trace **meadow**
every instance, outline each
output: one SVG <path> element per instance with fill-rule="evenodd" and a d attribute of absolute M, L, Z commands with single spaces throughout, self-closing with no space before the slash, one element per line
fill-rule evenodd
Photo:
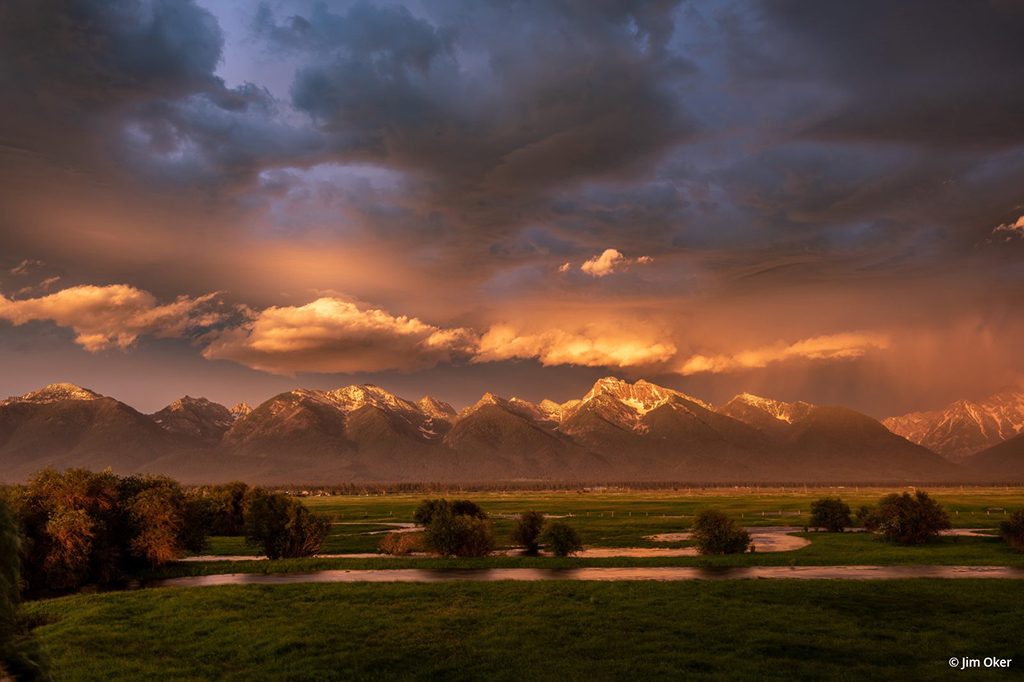
<path fill-rule="evenodd" d="M 581 582 L 414 585 L 388 584 L 342 584 L 163 589 L 74 596 L 27 604 L 28 615 L 43 624 L 37 630 L 59 680 L 160 680 L 525 679 L 677 679 L 683 676 L 710 679 L 952 679 L 966 674 L 948 667 L 950 656 L 1000 656 L 1020 660 L 1024 653 L 1019 633 L 1024 629 L 1024 581 L 911 580 L 864 583 L 836 581 L 746 581 L 682 583 Z M 1005 677 L 1011 670 L 970 671 L 971 679 Z"/>
<path fill-rule="evenodd" d="M 810 539 L 810 546 L 793 551 L 718 557 L 571 558 L 500 556 L 474 559 L 409 558 L 405 557 L 285 559 L 273 562 L 207 562 L 174 564 L 149 573 L 149 577 L 207 574 L 217 572 L 274 572 L 315 570 L 325 568 L 390 568 L 408 566 L 411 561 L 424 568 L 537 567 L 677 565 L 717 566 L 752 565 L 930 564 L 939 565 L 1023 565 L 1024 556 L 1011 551 L 995 535 L 999 523 L 1011 512 L 1024 507 L 1024 488 L 944 488 L 930 491 L 945 507 L 955 528 L 986 528 L 992 537 L 945 537 L 921 547 L 905 547 L 885 542 L 874 536 L 856 533 L 833 534 L 801 531 L 810 521 L 810 503 L 826 495 L 839 496 L 854 509 L 895 491 L 890 488 L 688 489 L 653 491 L 574 490 L 543 492 L 484 492 L 462 491 L 427 494 L 392 494 L 302 497 L 303 502 L 314 511 L 331 517 L 332 527 L 321 553 L 325 554 L 373 554 L 384 535 L 397 524 L 411 522 L 413 510 L 426 497 L 469 498 L 479 503 L 490 515 L 499 547 L 512 547 L 510 536 L 517 514 L 533 509 L 569 523 L 577 529 L 586 547 L 683 547 L 688 542 L 657 542 L 647 538 L 654 534 L 687 531 L 696 513 L 711 508 L 725 511 L 742 526 L 794 526 L 797 535 Z M 237 537 L 212 537 L 205 555 L 255 555 L 259 552 Z"/>
<path fill-rule="evenodd" d="M 966 674 L 948 667 L 950 656 L 1000 656 L 1024 660 L 1019 632 L 1024 631 L 1024 580 L 912 580 L 854 581 L 596 582 L 394 584 L 303 584 L 272 586 L 171 587 L 75 595 L 29 602 L 25 606 L 60 680 L 213 679 L 543 679 L 696 678 L 941 679 Z M 922 546 L 901 547 L 866 533 L 802 532 L 813 499 L 838 494 L 854 508 L 874 502 L 892 489 L 798 489 L 643 491 L 447 492 L 444 497 L 474 499 L 490 514 L 499 544 L 507 546 L 516 514 L 535 509 L 575 525 L 588 547 L 662 547 L 645 536 L 686 530 L 699 510 L 722 509 L 744 526 L 794 526 L 811 544 L 795 551 L 710 557 L 576 558 L 506 556 L 454 559 L 434 557 L 314 558 L 240 562 L 177 562 L 142 575 L 143 581 L 164 577 L 243 572 L 291 573 L 325 569 L 631 566 L 966 565 L 1024 565 L 1024 555 L 1011 552 L 994 531 L 1006 514 L 1024 506 L 1024 490 L 1009 488 L 949 488 L 930 491 L 946 508 L 955 527 L 988 529 L 989 535 L 944 537 Z M 330 516 L 333 525 L 323 553 L 372 553 L 386 530 L 407 522 L 425 494 L 302 497 L 311 510 Z M 240 538 L 215 537 L 207 553 L 253 554 Z M 971 678 L 1006 676 L 1007 670 L 970 671 Z"/>

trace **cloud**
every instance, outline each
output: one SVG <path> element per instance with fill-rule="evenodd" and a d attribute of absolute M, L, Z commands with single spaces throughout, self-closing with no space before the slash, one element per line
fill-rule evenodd
<path fill-rule="evenodd" d="M 68 288 L 42 297 L 19 300 L 12 300 L 0 295 L 0 318 L 19 325 L 35 321 L 50 321 L 60 326 L 71 328 L 76 334 L 75 341 L 87 351 L 96 352 L 114 347 L 127 350 L 141 334 L 162 337 L 181 337 L 191 330 L 214 325 L 221 317 L 209 305 L 217 295 L 213 293 L 197 297 L 179 296 L 173 303 L 159 304 L 152 294 L 127 285 L 94 286 L 84 285 Z"/>
<path fill-rule="evenodd" d="M 270 307 L 254 313 L 251 320 L 243 326 L 214 334 L 202 354 L 209 359 L 226 359 L 263 371 L 286 375 L 302 372 L 341 373 L 423 369 L 467 355 L 474 348 L 475 336 L 470 330 L 459 328 L 442 328 L 428 324 L 414 317 L 396 316 L 380 309 L 362 307 L 349 301 L 334 297 L 323 297 L 302 306 Z"/>
<path fill-rule="evenodd" d="M 45 266 L 45 262 L 35 259 L 23 259 L 15 266 L 8 270 L 9 274 L 20 276 L 28 274 L 37 269 Z"/>
<path fill-rule="evenodd" d="M 594 367 L 616 367 L 621 368 L 653 365 L 666 362 L 676 354 L 676 348 L 672 343 L 642 338 L 627 333 L 588 329 L 572 332 L 556 329 L 537 332 L 522 332 L 509 324 L 498 324 L 491 327 L 480 339 L 473 362 L 491 362 L 514 359 L 536 359 L 544 366 L 571 365 Z"/>
<path fill-rule="evenodd" d="M 1007 240 L 1014 236 L 1018 236 L 1024 238 L 1024 216 L 1020 216 L 1015 223 L 1011 223 L 1001 224 L 994 228 L 992 234 L 1003 232 L 1007 233 Z"/>
<path fill-rule="evenodd" d="M 888 336 L 862 332 L 848 332 L 804 339 L 791 344 L 779 343 L 729 355 L 717 355 L 713 356 L 693 355 L 683 363 L 679 371 L 683 376 L 701 373 L 721 373 L 756 368 L 763 368 L 770 364 L 795 359 L 829 360 L 838 359 L 851 359 L 861 357 L 870 350 L 887 348 L 889 344 Z"/>
<path fill-rule="evenodd" d="M 608 248 L 599 255 L 593 257 L 581 264 L 580 270 L 593 277 L 603 277 L 626 269 L 635 264 L 642 265 L 650 264 L 654 260 L 648 256 L 642 256 L 633 259 L 629 259 L 616 249 Z M 564 272 L 568 269 L 565 264 L 560 268 L 560 272 Z"/>

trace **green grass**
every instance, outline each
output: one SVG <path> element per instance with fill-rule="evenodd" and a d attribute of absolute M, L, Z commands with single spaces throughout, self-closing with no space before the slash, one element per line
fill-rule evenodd
<path fill-rule="evenodd" d="M 947 662 L 950 656 L 1000 656 L 1017 659 L 1009 674 L 1023 670 L 1024 581 L 911 580 L 862 583 L 838 581 L 741 581 L 717 583 L 459 583 L 438 585 L 348 584 L 166 589 L 76 596 L 30 603 L 24 607 L 31 617 L 49 622 L 37 630 L 59 680 L 178 680 L 487 679 L 679 679 L 685 677 L 732 679 L 917 679 L 1006 678 L 1007 671 L 952 671 Z"/>
<path fill-rule="evenodd" d="M 587 545 L 598 547 L 624 547 L 667 546 L 646 540 L 645 536 L 688 529 L 695 515 L 704 509 L 713 508 L 724 511 L 746 526 L 804 525 L 808 523 L 810 503 L 825 495 L 841 496 L 854 510 L 862 504 L 872 504 L 885 494 L 900 490 L 893 488 L 800 488 L 793 489 L 704 489 L 696 488 L 660 491 L 594 492 L 570 491 L 534 492 L 453 492 L 438 494 L 306 497 L 301 499 L 314 511 L 328 515 L 336 522 L 324 547 L 324 553 L 373 552 L 382 536 L 367 534 L 372 530 L 384 530 L 386 523 L 409 522 L 416 506 L 426 497 L 470 498 L 479 503 L 491 515 L 498 543 L 507 543 L 516 515 L 528 509 L 562 517 L 580 532 Z M 932 493 L 949 512 L 954 527 L 996 528 L 1007 513 L 986 513 L 989 508 L 1001 508 L 1008 512 L 1024 507 L 1024 490 L 1017 488 L 958 488 L 932 489 Z M 227 551 L 215 553 L 252 553 Z"/>

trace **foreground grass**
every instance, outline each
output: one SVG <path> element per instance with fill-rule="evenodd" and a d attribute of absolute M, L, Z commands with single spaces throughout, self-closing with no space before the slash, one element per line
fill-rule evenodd
<path fill-rule="evenodd" d="M 461 568 L 536 567 L 562 568 L 588 566 L 708 566 L 803 565 L 991 565 L 1024 566 L 1024 555 L 1010 550 L 1004 541 L 996 537 L 944 537 L 923 546 L 900 546 L 865 533 L 809 533 L 801 535 L 812 540 L 810 545 L 795 551 L 706 557 L 605 558 L 597 559 L 508 556 L 468 559 L 423 558 L 336 559 L 316 558 L 253 562 L 205 562 L 172 564 L 143 574 L 143 579 L 224 573 L 281 573 L 333 569 L 417 568 Z"/>
<path fill-rule="evenodd" d="M 1024 662 L 1020 633 L 1024 628 L 1024 581 L 913 580 L 866 583 L 835 581 L 790 582 L 742 581 L 719 583 L 515 583 L 420 585 L 384 584 L 344 584 L 165 589 L 75 596 L 26 604 L 29 616 L 50 622 L 37 629 L 59 680 L 270 680 L 397 679 L 407 678 L 484 679 L 738 678 L 948 679 L 967 674 L 948 668 L 949 656 L 1013 657 L 1018 674 Z M 971 671 L 970 677 L 1006 677 L 1004 671 Z"/>

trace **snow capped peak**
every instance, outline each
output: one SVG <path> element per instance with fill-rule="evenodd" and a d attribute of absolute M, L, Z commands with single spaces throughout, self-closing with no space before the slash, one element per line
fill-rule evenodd
<path fill-rule="evenodd" d="M 732 416 L 736 409 L 742 406 L 755 409 L 781 422 L 791 423 L 805 416 L 812 406 L 808 403 L 801 401 L 791 403 L 763 397 L 747 392 L 743 392 L 734 397 L 723 407 L 721 411 Z"/>
<path fill-rule="evenodd" d="M 101 398 L 101 395 L 89 390 L 70 383 L 55 383 L 25 394 L 19 397 L 11 397 L 6 402 L 17 402 L 43 404 L 72 400 L 95 400 Z"/>
<path fill-rule="evenodd" d="M 204 409 L 211 406 L 222 407 L 205 398 L 201 397 L 195 398 L 187 395 L 170 403 L 165 409 L 171 411 L 181 411 L 189 409 Z"/>
<path fill-rule="evenodd" d="M 583 404 L 602 396 L 609 396 L 628 406 L 640 416 L 674 398 L 679 398 L 693 402 L 710 410 L 711 406 L 700 400 L 671 389 L 666 388 L 641 379 L 632 384 L 616 377 L 606 377 L 597 381 L 592 388 L 582 399 Z"/>
<path fill-rule="evenodd" d="M 246 416 L 252 412 L 253 408 L 248 404 L 244 402 L 240 402 L 232 407 L 230 411 L 233 416 L 236 420 Z"/>
<path fill-rule="evenodd" d="M 1000 391 L 979 402 L 963 399 L 955 401 L 943 409 L 924 412 L 914 412 L 885 419 L 882 423 L 893 432 L 939 453 L 954 461 L 999 443 L 1024 432 L 1024 390 L 1012 387 Z"/>
<path fill-rule="evenodd" d="M 398 397 L 382 388 L 371 384 L 352 385 L 324 393 L 326 398 L 342 410 L 349 411 L 368 405 L 382 409 L 394 411 L 417 411 L 417 406 L 410 402 Z"/>
<path fill-rule="evenodd" d="M 432 417 L 444 419 L 448 419 L 455 416 L 456 412 L 450 404 L 427 395 L 420 399 L 416 404 L 422 412 Z"/>

